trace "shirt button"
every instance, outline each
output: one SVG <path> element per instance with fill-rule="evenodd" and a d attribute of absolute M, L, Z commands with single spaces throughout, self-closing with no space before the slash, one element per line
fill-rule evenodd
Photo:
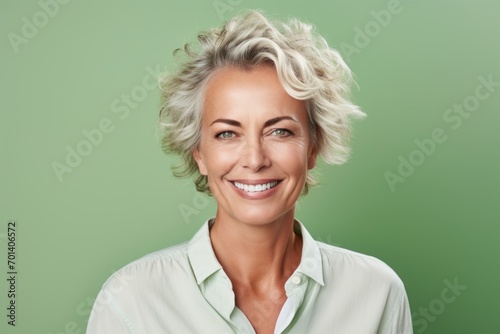
<path fill-rule="evenodd" d="M 292 283 L 296 285 L 299 285 L 301 282 L 301 278 L 299 276 L 296 276 L 292 277 Z"/>

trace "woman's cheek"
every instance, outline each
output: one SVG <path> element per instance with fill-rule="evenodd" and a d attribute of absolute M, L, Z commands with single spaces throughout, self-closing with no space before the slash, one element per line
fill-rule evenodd
<path fill-rule="evenodd" d="M 286 142 L 271 141 L 267 143 L 268 151 L 272 158 L 288 159 L 292 160 L 296 160 L 298 157 L 307 155 L 307 145 L 301 141 L 295 140 L 291 140 Z"/>

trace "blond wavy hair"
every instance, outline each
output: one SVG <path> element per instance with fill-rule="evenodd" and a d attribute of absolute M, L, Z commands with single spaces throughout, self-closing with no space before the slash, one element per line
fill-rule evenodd
<path fill-rule="evenodd" d="M 190 44 L 186 44 L 183 49 L 176 49 L 174 55 L 183 50 L 185 56 L 177 72 L 161 79 L 161 87 L 163 92 L 160 114 L 160 126 L 163 131 L 162 145 L 164 152 L 180 154 L 181 163 L 173 167 L 174 175 L 180 177 L 196 175 L 195 183 L 198 191 L 210 193 L 207 177 L 199 173 L 198 167 L 192 153 L 199 145 L 204 94 L 206 85 L 217 70 L 228 67 L 249 68 L 265 64 L 272 64 L 276 69 L 280 82 L 289 95 L 296 99 L 306 101 L 313 148 L 328 164 L 340 164 L 346 161 L 349 155 L 350 118 L 362 118 L 365 114 L 350 101 L 350 88 L 352 81 L 352 73 L 337 51 L 329 47 L 325 39 L 315 33 L 313 27 L 296 19 L 292 19 L 286 22 L 268 20 L 260 11 L 250 11 L 244 15 L 235 17 L 218 29 L 213 29 L 198 36 L 199 47 L 196 51 Z M 310 186 L 316 184 L 314 177 L 308 173 L 304 189 L 305 194 Z"/>

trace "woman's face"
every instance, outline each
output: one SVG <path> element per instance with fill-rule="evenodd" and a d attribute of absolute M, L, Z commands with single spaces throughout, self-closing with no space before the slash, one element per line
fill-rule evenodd
<path fill-rule="evenodd" d="M 260 225 L 274 222 L 281 218 L 293 217 L 295 204 L 303 189 L 308 170 L 314 167 L 316 156 L 311 144 L 306 107 L 305 102 L 297 100 L 288 95 L 279 82 L 275 68 L 268 66 L 260 66 L 249 70 L 230 68 L 221 70 L 208 82 L 203 109 L 200 146 L 192 152 L 202 174 L 207 176 L 210 189 L 218 204 L 217 218 L 231 219 L 247 224 Z"/>

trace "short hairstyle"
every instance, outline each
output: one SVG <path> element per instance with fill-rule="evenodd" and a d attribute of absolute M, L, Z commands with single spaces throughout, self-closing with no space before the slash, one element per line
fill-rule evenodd
<path fill-rule="evenodd" d="M 160 83 L 163 91 L 160 115 L 160 125 L 163 131 L 162 146 L 165 153 L 178 153 L 181 158 L 181 163 L 173 167 L 174 176 L 182 177 L 197 174 L 195 182 L 197 190 L 210 194 L 207 176 L 200 174 L 192 153 L 198 146 L 200 139 L 201 121 L 205 89 L 208 82 L 219 69 L 231 67 L 246 69 L 269 63 L 275 67 L 280 81 L 287 93 L 294 98 L 305 101 L 309 118 L 309 127 L 313 149 L 329 164 L 340 164 L 346 161 L 349 155 L 350 118 L 362 118 L 365 114 L 349 99 L 352 73 L 338 52 L 329 47 L 325 39 L 315 33 L 313 27 L 296 19 L 292 19 L 287 22 L 271 21 L 258 11 L 250 11 L 244 15 L 235 17 L 224 24 L 221 28 L 202 33 L 197 37 L 201 47 L 195 51 L 190 44 L 186 44 L 183 49 L 185 57 L 176 73 L 164 77 Z M 309 171 L 303 191 L 307 193 L 308 187 L 317 183 Z M 176 49 L 174 55 L 182 50 Z"/>

